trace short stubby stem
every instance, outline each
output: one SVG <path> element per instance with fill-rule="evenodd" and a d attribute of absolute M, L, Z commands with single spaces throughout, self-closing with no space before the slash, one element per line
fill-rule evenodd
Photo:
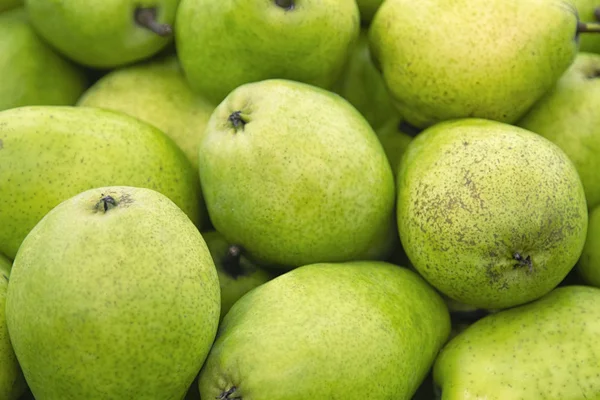
<path fill-rule="evenodd" d="M 102 196 L 100 200 L 96 205 L 96 209 L 99 211 L 103 211 L 105 213 L 113 208 L 117 206 L 117 202 L 112 196 L 108 195 L 107 196 L 103 195 Z"/>
<path fill-rule="evenodd" d="M 577 29 L 577 34 L 586 33 L 600 33 L 600 23 L 590 23 L 578 22 Z"/>
<path fill-rule="evenodd" d="M 157 13 L 156 8 L 137 8 L 135 11 L 135 20 L 137 24 L 155 33 L 160 36 L 166 37 L 171 35 L 173 31 L 172 25 L 159 23 L 156 18 L 157 18 Z"/>
<path fill-rule="evenodd" d="M 237 387 L 233 386 L 232 387 L 225 391 L 221 393 L 219 397 L 216 398 L 219 400 L 242 400 L 242 397 L 237 396 L 233 397 L 234 394 L 237 389 Z"/>
<path fill-rule="evenodd" d="M 241 111 L 234 111 L 228 118 L 228 122 L 231 123 L 235 130 L 243 130 L 245 125 L 246 125 L 247 121 L 244 120 L 241 114 Z"/>
<path fill-rule="evenodd" d="M 240 276 L 245 274 L 240 264 L 241 258 L 243 252 L 243 248 L 238 245 L 230 245 L 228 248 L 226 253 L 222 260 L 223 269 L 232 277 L 235 279 Z"/>

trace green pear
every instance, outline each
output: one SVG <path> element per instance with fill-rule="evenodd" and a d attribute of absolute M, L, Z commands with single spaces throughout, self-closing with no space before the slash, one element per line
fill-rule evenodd
<path fill-rule="evenodd" d="M 149 188 L 164 194 L 177 204 L 200 229 L 206 222 L 206 213 L 203 203 L 198 175 L 180 149 L 161 131 L 132 117 L 113 111 L 83 107 L 55 106 L 32 106 L 12 109 L 0 112 L 0 205 L 0 251 L 13 260 L 23 239 L 45 214 L 62 201 L 88 189 L 104 186 L 123 185 Z"/>
<path fill-rule="evenodd" d="M 206 244 L 198 230 L 182 210 L 164 195 L 150 189 L 115 186 L 97 188 L 82 192 L 64 201 L 47 213 L 25 239 L 15 259 L 7 295 L 6 314 L 8 329 L 18 359 L 33 395 L 40 399 L 182 399 L 203 364 L 215 337 L 219 321 L 220 297 L 217 273 Z"/>
<path fill-rule="evenodd" d="M 387 86 L 403 119 L 415 126 L 424 128 L 445 120 L 470 117 L 483 118 L 512 123 L 525 113 L 556 81 L 572 62 L 578 49 L 576 38 L 578 20 L 574 6 L 565 0 L 427 0 L 423 1 L 405 0 L 383 1 L 370 27 L 369 36 L 372 54 L 380 68 Z"/>
<path fill-rule="evenodd" d="M 179 0 L 146 0 L 142 1 L 126 0 L 104 0 L 99 2 L 94 0 L 62 0 L 58 1 L 38 0 L 25 0 L 25 4 L 33 26 L 45 40 L 66 56 L 80 64 L 96 68 L 110 69 L 151 57 L 169 44 L 172 39 L 172 27 Z"/>
<path fill-rule="evenodd" d="M 22 6 L 24 4 L 24 0 L 0 0 L 0 12 L 1 12 Z"/>
<path fill-rule="evenodd" d="M 215 107 L 199 96 L 192 92 L 179 66 L 176 56 L 169 56 L 160 59 L 115 70 L 104 76 L 82 95 L 77 105 L 104 108 L 122 112 L 138 118 L 159 128 L 170 137 L 184 152 L 194 167 L 198 169 L 198 144 L 211 114 Z"/>
<path fill-rule="evenodd" d="M 0 398 L 6 400 L 16 400 L 26 391 L 26 385 L 23 374 L 12 347 L 7 328 L 5 313 L 6 295 L 12 263 L 7 258 L 0 254 Z"/>
<path fill-rule="evenodd" d="M 221 319 L 225 316 L 233 304 L 246 293 L 252 289 L 270 280 L 272 276 L 268 272 L 256 266 L 243 255 L 243 248 L 234 244 L 229 243 L 219 232 L 214 231 L 203 232 L 202 235 L 207 245 L 217 270 L 220 285 L 221 295 Z"/>
<path fill-rule="evenodd" d="M 86 88 L 87 80 L 82 70 L 58 54 L 39 38 L 30 25 L 24 8 L 20 7 L 0 14 L 0 74 L 0 111 L 21 106 L 36 105 L 73 105 Z"/>
<path fill-rule="evenodd" d="M 586 241 L 583 250 L 582 254 L 577 266 L 577 269 L 581 277 L 586 284 L 598 287 L 600 287 L 600 206 L 598 206 L 589 213 L 589 224 Z"/>
<path fill-rule="evenodd" d="M 588 207 L 590 209 L 600 204 L 600 160 L 598 156 L 600 150 L 600 86 L 600 54 L 579 53 L 573 64 L 550 91 L 534 105 L 522 119 L 516 124 L 541 135 L 558 145 L 569 157 L 574 163 L 584 186 Z"/>
<path fill-rule="evenodd" d="M 600 395 L 600 343 L 597 339 L 600 334 L 600 289 L 583 286 L 569 286 L 556 289 L 534 302 L 487 316 L 471 325 L 450 341 L 442 350 L 435 363 L 434 370 L 434 381 L 441 389 L 441 400 L 486 399 L 491 400 L 526 399 L 565 400 L 598 399 Z"/>
<path fill-rule="evenodd" d="M 356 0 L 359 8 L 361 19 L 366 25 L 370 24 L 373 19 L 376 12 L 379 8 L 383 2 L 383 0 Z"/>
<path fill-rule="evenodd" d="M 355 46 L 351 53 L 343 72 L 334 86 L 332 90 L 348 100 L 367 120 L 375 130 L 379 128 L 388 121 L 395 118 L 398 114 L 386 87 L 380 72 L 376 69 L 371 59 L 370 55 L 367 31 L 363 29 Z"/>
<path fill-rule="evenodd" d="M 387 263 L 372 261 L 368 262 L 326 263 L 301 266 L 260 286 L 243 296 L 231 309 L 220 326 L 217 338 L 201 371 L 199 379 L 200 394 L 203 399 L 302 400 L 313 399 L 410 399 L 426 376 L 437 354 L 450 333 L 450 319 L 443 300 L 419 275 L 407 269 Z"/>
<path fill-rule="evenodd" d="M 570 0 L 575 5 L 579 15 L 580 20 L 586 22 L 600 22 L 600 0 Z M 580 37 L 579 52 L 590 52 L 600 54 L 600 35 L 583 35 Z"/>
<path fill-rule="evenodd" d="M 463 119 L 439 123 L 425 130 L 412 140 L 402 160 L 398 177 L 397 213 L 400 238 L 407 254 L 415 267 L 433 286 L 452 299 L 478 308 L 491 309 L 512 307 L 538 298 L 555 288 L 575 265 L 582 251 L 586 236 L 588 215 L 584 190 L 574 165 L 559 147 L 539 135 L 521 128 L 495 121 L 479 119 Z"/>
<path fill-rule="evenodd" d="M 184 71 L 192 87 L 215 104 L 220 103 L 229 93 L 242 84 L 275 78 L 295 80 L 329 89 L 337 79 L 360 32 L 359 13 L 355 0 L 322 0 L 318 1 L 288 0 L 181 0 L 177 13 L 177 22 L 175 26 L 177 51 Z"/>
<path fill-rule="evenodd" d="M 233 91 L 216 109 L 211 117 L 199 147 L 200 182 L 212 224 L 228 241 L 244 248 L 249 258 L 259 264 L 276 267 L 294 267 L 311 263 L 348 261 L 363 257 L 376 242 L 388 234 L 393 217 L 395 192 L 392 172 L 383 149 L 371 127 L 355 108 L 340 96 L 320 88 L 299 82 L 274 79 L 242 85 Z"/>
<path fill-rule="evenodd" d="M 396 178 L 402 157 L 411 141 L 413 137 L 401 129 L 401 121 L 398 117 L 390 120 L 376 131 L 376 133 L 383 147 L 391 167 L 395 178 Z"/>

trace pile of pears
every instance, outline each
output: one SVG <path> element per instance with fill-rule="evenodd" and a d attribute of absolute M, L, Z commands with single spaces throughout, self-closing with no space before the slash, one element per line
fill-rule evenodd
<path fill-rule="evenodd" d="M 600 399 L 600 239 L 600 0 L 74 0 L 0 0 L 0 400 L 425 400 Z"/>

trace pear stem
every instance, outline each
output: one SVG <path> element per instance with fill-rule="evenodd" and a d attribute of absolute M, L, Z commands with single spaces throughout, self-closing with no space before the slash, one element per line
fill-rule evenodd
<path fill-rule="evenodd" d="M 243 252 L 243 248 L 238 245 L 230 245 L 228 248 L 226 253 L 222 260 L 223 269 L 231 276 L 235 279 L 240 276 L 244 274 L 240 264 L 241 256 Z"/>
<path fill-rule="evenodd" d="M 117 201 L 111 196 L 109 195 L 105 196 L 103 194 L 100 200 L 96 205 L 96 209 L 100 211 L 101 209 L 105 213 L 111 209 L 117 206 Z"/>
<path fill-rule="evenodd" d="M 137 8 L 135 11 L 135 20 L 137 24 L 155 33 L 160 36 L 164 37 L 169 36 L 173 33 L 172 25 L 159 23 L 156 19 L 157 15 L 156 8 Z"/>
<path fill-rule="evenodd" d="M 280 7 L 286 10 L 290 10 L 294 9 L 295 5 L 294 0 L 275 0 L 275 4 Z"/>
<path fill-rule="evenodd" d="M 216 399 L 221 400 L 242 400 L 242 398 L 240 397 L 229 397 L 237 390 L 236 386 L 232 386 L 231 388 L 226 391 L 222 392 L 220 396 Z"/>
<path fill-rule="evenodd" d="M 243 130 L 246 123 L 247 123 L 243 118 L 241 115 L 241 111 L 234 111 L 228 118 L 228 120 L 233 126 L 236 131 L 240 129 L 240 128 Z"/>
<path fill-rule="evenodd" d="M 600 23 L 589 23 L 579 22 L 577 26 L 577 34 L 586 33 L 600 33 Z M 600 10 L 596 10 L 597 12 L 600 11 Z"/>

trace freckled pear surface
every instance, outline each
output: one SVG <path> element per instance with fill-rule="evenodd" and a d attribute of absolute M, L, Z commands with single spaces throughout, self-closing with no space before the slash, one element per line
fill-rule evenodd
<path fill-rule="evenodd" d="M 411 124 L 423 128 L 445 120 L 470 117 L 491 119 L 512 124 L 527 111 L 556 81 L 569 66 L 577 53 L 576 31 L 577 19 L 575 7 L 566 0 L 393 0 L 383 2 L 370 26 L 370 43 L 373 56 L 380 66 L 386 83 L 402 117 Z"/>
<path fill-rule="evenodd" d="M 0 207 L 0 252 L 13 259 L 22 241 L 27 234 L 44 215 L 60 202 L 85 190 L 101 186 L 122 185 L 150 188 L 166 195 L 182 209 L 195 224 L 202 226 L 205 217 L 201 211 L 202 198 L 197 173 L 180 149 L 161 131 L 132 117 L 120 113 L 92 108 L 49 106 L 32 106 L 0 111 Z"/>
<path fill-rule="evenodd" d="M 387 235 L 393 217 L 395 189 L 390 165 L 376 135 L 363 117 L 346 100 L 332 93 L 303 83 L 281 80 L 269 80 L 240 86 L 215 110 L 209 122 L 199 150 L 199 173 L 208 211 L 215 228 L 230 242 L 242 245 L 250 259 L 275 266 L 298 266 L 316 262 L 348 261 L 367 252 L 375 239 Z"/>
<path fill-rule="evenodd" d="M 431 284 L 453 299 L 482 308 L 505 308 L 536 299 L 553 289 L 570 271 L 580 256 L 585 240 L 588 221 L 587 206 L 582 184 L 574 166 L 563 151 L 547 139 L 526 130 L 498 122 L 476 119 L 468 119 L 441 123 L 424 131 L 411 142 L 403 158 L 398 178 L 397 223 L 404 248 L 414 266 Z"/>
<path fill-rule="evenodd" d="M 230 310 L 219 329 L 218 337 L 198 379 L 202 399 L 214 399 L 234 389 L 229 398 L 264 400 L 348 399 L 410 399 L 432 365 L 435 356 L 450 333 L 450 320 L 448 311 L 441 297 L 415 272 L 384 262 L 351 262 L 331 264 L 316 264 L 299 267 L 260 286 L 242 297 Z"/>
<path fill-rule="evenodd" d="M 8 327 L 15 351 L 34 396 L 41 399 L 182 399 L 208 353 L 217 330 L 220 302 L 219 284 L 214 264 L 205 243 L 197 229 L 180 209 L 166 197 L 152 190 L 127 187 L 110 187 L 89 190 L 67 200 L 48 213 L 26 238 L 16 257 L 11 275 L 6 308 Z"/>
<path fill-rule="evenodd" d="M 576 400 L 585 399 L 597 399 L 600 395 L 600 343 L 597 338 L 600 334 L 600 289 L 582 286 L 568 286 L 558 288 L 535 302 L 490 315 L 476 322 L 447 344 L 437 359 L 434 368 L 434 381 L 441 387 L 443 400 L 476 399 L 502 400 L 511 399 Z"/>

